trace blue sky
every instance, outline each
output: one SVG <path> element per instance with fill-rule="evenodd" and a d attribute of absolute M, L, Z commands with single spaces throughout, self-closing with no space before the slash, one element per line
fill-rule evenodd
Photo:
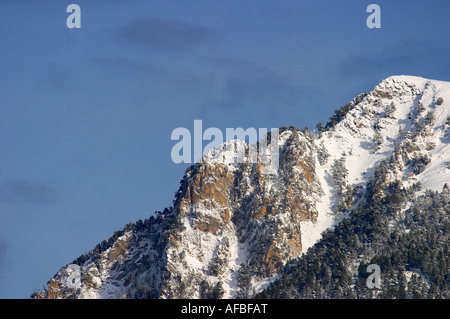
<path fill-rule="evenodd" d="M 15 1 L 1 0 L 0 8 L 0 298 L 26 298 L 39 289 L 64 265 L 72 261 L 128 223 L 143 219 L 171 204 L 187 164 L 174 164 L 169 155 L 175 143 L 169 138 L 176 127 L 193 129 L 194 119 L 201 119 L 204 127 L 243 127 L 268 128 L 292 125 L 313 128 L 319 122 L 326 122 L 335 110 L 390 75 L 408 74 L 450 81 L 449 1 L 441 1 L 330 1 L 268 1 L 91 1 Z M 68 29 L 66 8 L 71 2 L 81 6 L 81 29 Z M 368 29 L 366 8 L 372 2 L 381 6 L 381 29 Z"/>

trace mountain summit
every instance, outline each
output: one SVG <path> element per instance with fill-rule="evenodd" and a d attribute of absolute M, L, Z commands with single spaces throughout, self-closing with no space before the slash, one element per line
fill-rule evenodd
<path fill-rule="evenodd" d="M 265 174 L 263 162 L 245 161 L 239 164 L 231 161 L 230 150 L 248 147 L 247 143 L 237 140 L 227 142 L 205 155 L 202 160 L 186 169 L 172 206 L 144 220 L 129 224 L 93 249 L 62 268 L 49 280 L 47 289 L 33 294 L 32 298 L 247 298 L 256 296 L 267 298 L 389 298 L 408 297 L 412 298 L 449 297 L 450 235 L 450 174 L 450 83 L 411 76 L 392 76 L 382 81 L 369 93 L 362 93 L 334 113 L 326 124 L 318 123 L 318 132 L 290 127 L 280 127 L 278 141 L 271 139 L 268 148 L 279 146 L 279 168 L 271 174 Z M 382 287 L 371 291 L 365 284 L 368 275 L 365 266 L 376 263 L 381 269 Z"/>

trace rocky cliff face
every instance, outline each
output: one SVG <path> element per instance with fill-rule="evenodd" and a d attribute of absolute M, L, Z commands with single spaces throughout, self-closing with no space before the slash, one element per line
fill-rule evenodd
<path fill-rule="evenodd" d="M 445 181 L 450 181 L 449 157 L 450 92 L 448 83 L 413 77 L 392 77 L 382 81 L 370 94 L 362 94 L 339 110 L 318 133 L 293 127 L 280 128 L 278 138 L 270 140 L 267 152 L 279 149 L 279 165 L 277 170 L 268 170 L 264 161 L 236 163 L 233 159 L 236 150 L 249 148 L 247 144 L 237 140 L 228 142 L 211 151 L 199 162 L 189 168 L 182 180 L 172 207 L 145 220 L 128 225 L 88 253 L 63 268 L 49 281 L 47 290 L 34 294 L 35 298 L 188 298 L 249 297 L 265 288 L 281 271 L 287 263 L 304 255 L 308 249 L 321 240 L 322 232 L 335 226 L 360 202 L 381 162 L 394 158 L 395 162 L 386 177 L 386 184 L 393 180 L 400 180 L 406 187 L 421 181 L 427 188 L 441 189 Z"/>
<path fill-rule="evenodd" d="M 228 298 L 240 293 L 237 281 L 239 270 L 246 265 L 251 271 L 251 281 L 256 282 L 275 275 L 288 260 L 297 256 L 302 252 L 301 231 L 301 222 L 307 220 L 316 221 L 318 213 L 314 204 L 321 194 L 321 188 L 315 173 L 314 146 L 312 139 L 296 128 L 282 130 L 280 137 L 280 160 L 278 174 L 263 174 L 264 162 L 251 163 L 247 161 L 239 164 L 221 161 L 210 163 L 207 155 L 204 161 L 194 166 L 186 173 L 179 191 L 175 206 L 176 213 L 183 228 L 176 237 L 170 238 L 170 246 L 167 250 L 169 271 L 171 275 L 163 294 L 166 298 L 191 296 L 200 297 L 198 287 L 202 285 L 215 287 L 220 281 Z M 240 147 L 246 147 L 241 141 L 232 141 Z M 182 294 L 178 289 L 180 285 L 187 288 Z"/>

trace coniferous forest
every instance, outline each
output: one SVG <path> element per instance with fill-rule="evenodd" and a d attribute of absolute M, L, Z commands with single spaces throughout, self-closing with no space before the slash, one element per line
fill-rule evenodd
<path fill-rule="evenodd" d="M 411 205 L 405 209 L 406 202 L 413 196 L 415 190 L 401 188 L 398 183 L 390 183 L 384 190 L 384 196 L 374 196 L 379 192 L 374 188 L 367 191 L 364 201 L 341 223 L 334 229 L 326 232 L 322 240 L 314 246 L 302 257 L 286 265 L 280 278 L 256 297 L 261 298 L 398 298 L 430 299 L 450 297 L 450 251 L 449 247 L 450 229 L 450 191 L 447 183 L 440 193 L 427 190 L 424 194 L 414 199 Z M 379 288 L 368 289 L 367 279 L 370 274 L 367 270 L 369 264 L 379 265 L 381 272 L 381 284 Z"/>

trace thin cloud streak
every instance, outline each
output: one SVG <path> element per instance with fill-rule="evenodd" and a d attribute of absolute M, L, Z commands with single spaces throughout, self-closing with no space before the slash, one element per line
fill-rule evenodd
<path fill-rule="evenodd" d="M 178 52 L 182 52 L 205 43 L 219 38 L 220 33 L 216 30 L 211 28 L 193 25 L 182 21 L 170 21 L 147 17 L 137 19 L 117 31 L 117 38 L 123 42 L 132 45 L 139 45 L 151 49 L 174 53 Z"/>
<path fill-rule="evenodd" d="M 427 77 L 431 77 L 430 71 L 437 73 L 439 70 L 437 64 L 434 70 L 430 69 L 427 63 L 429 61 L 438 59 L 447 60 L 450 48 L 444 44 L 427 40 L 406 40 L 392 47 L 386 47 L 376 52 L 371 52 L 357 53 L 347 56 L 337 63 L 335 71 L 337 75 L 345 79 L 352 79 L 365 78 L 369 75 L 373 77 L 383 78 L 389 76 L 399 74 L 415 75 Z M 445 65 L 439 66 L 444 69 L 449 67 L 449 62 Z M 426 70 L 427 74 L 421 74 Z"/>
<path fill-rule="evenodd" d="M 15 202 L 23 202 L 37 204 L 45 204 L 53 202 L 57 200 L 59 196 L 57 192 L 51 187 L 43 184 L 30 182 L 22 180 L 9 180 L 0 185 L 0 202 L 6 203 Z"/>

